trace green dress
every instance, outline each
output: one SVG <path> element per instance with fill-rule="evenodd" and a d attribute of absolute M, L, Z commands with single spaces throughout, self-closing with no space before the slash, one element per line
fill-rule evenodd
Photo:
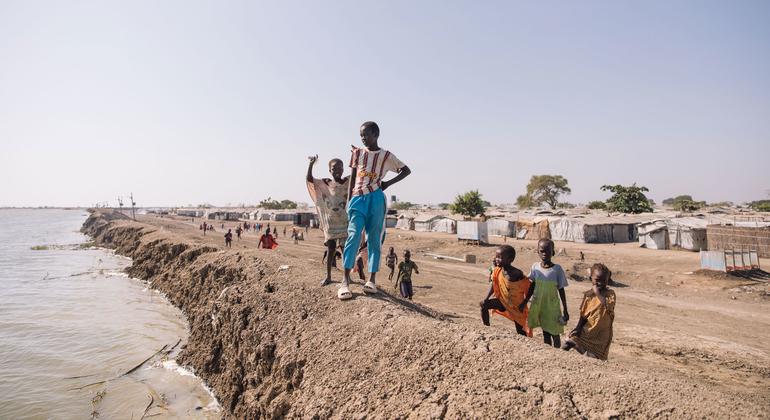
<path fill-rule="evenodd" d="M 528 326 L 532 329 L 540 327 L 546 332 L 552 335 L 559 335 L 563 333 L 564 327 L 558 322 L 561 315 L 560 301 L 557 282 L 537 278 L 533 278 L 535 285 L 535 290 L 529 310 L 528 322 Z"/>

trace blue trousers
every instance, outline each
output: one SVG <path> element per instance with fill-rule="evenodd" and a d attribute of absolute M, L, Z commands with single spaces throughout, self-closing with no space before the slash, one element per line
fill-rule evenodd
<path fill-rule="evenodd" d="M 384 193 L 379 189 L 371 193 L 352 197 L 347 206 L 348 221 L 348 236 L 345 243 L 343 255 L 344 269 L 352 269 L 361 243 L 361 235 L 364 230 L 367 238 L 368 258 L 368 270 L 372 273 L 378 272 L 380 263 L 381 247 L 385 232 L 386 199 Z"/>

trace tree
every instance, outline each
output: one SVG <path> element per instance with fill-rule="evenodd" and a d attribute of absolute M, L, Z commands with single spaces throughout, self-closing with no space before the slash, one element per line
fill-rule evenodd
<path fill-rule="evenodd" d="M 479 215 L 483 215 L 486 209 L 482 196 L 476 189 L 457 196 L 452 204 L 450 204 L 449 208 L 452 213 L 459 214 L 468 217 L 473 217 Z"/>
<path fill-rule="evenodd" d="M 695 211 L 706 205 L 706 203 L 702 201 L 698 202 L 698 201 L 689 200 L 685 199 L 676 200 L 673 204 L 673 209 L 678 211 L 689 212 Z"/>
<path fill-rule="evenodd" d="M 521 195 L 517 200 L 517 203 L 539 206 L 543 204 L 547 204 L 553 209 L 557 208 L 559 196 L 566 194 L 570 194 L 571 190 L 568 185 L 568 180 L 560 175 L 533 175 L 530 180 L 523 199 Z"/>
<path fill-rule="evenodd" d="M 576 207 L 576 205 L 572 203 L 566 202 L 561 202 L 559 203 L 558 203 L 557 207 L 561 209 L 571 209 Z"/>
<path fill-rule="evenodd" d="M 597 210 L 604 210 L 608 207 L 604 201 L 600 201 L 596 200 L 598 201 L 592 201 L 588 203 L 587 207 L 588 209 Z"/>
<path fill-rule="evenodd" d="M 391 209 L 400 210 L 406 210 L 411 208 L 415 206 L 413 203 L 406 201 L 401 201 L 390 204 Z"/>
<path fill-rule="evenodd" d="M 259 202 L 259 207 L 270 210 L 289 209 L 297 209 L 297 203 L 290 200 L 285 200 L 279 201 L 275 200 L 270 197 L 266 199 Z"/>
<path fill-rule="evenodd" d="M 603 185 L 601 188 L 602 191 L 609 191 L 613 194 L 607 201 L 607 209 L 612 212 L 632 213 L 636 214 L 646 212 L 652 212 L 652 208 L 647 198 L 644 193 L 649 191 L 645 186 L 637 186 L 635 183 L 630 186 L 614 185 Z"/>
<path fill-rule="evenodd" d="M 441 210 L 447 210 L 449 208 L 450 204 L 448 203 L 439 203 L 438 206 Z"/>
<path fill-rule="evenodd" d="M 754 210 L 756 211 L 763 212 L 770 212 L 770 200 L 759 200 L 757 201 L 753 201 L 749 203 L 749 207 Z"/>
<path fill-rule="evenodd" d="M 520 209 L 524 209 L 532 207 L 535 205 L 531 197 L 527 195 L 521 195 L 517 197 L 516 204 Z"/>
<path fill-rule="evenodd" d="M 663 200 L 662 204 L 668 206 L 673 206 L 677 201 L 681 201 L 685 200 L 690 201 L 694 201 L 692 196 L 690 195 L 681 195 Z"/>

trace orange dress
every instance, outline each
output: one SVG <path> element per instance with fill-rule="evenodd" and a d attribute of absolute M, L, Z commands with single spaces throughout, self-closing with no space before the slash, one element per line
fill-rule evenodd
<path fill-rule="evenodd" d="M 502 267 L 495 267 L 492 276 L 493 295 L 499 300 L 506 309 L 505 311 L 501 311 L 495 310 L 494 312 L 507 318 L 521 326 L 526 331 L 527 335 L 531 337 L 532 333 L 528 326 L 527 320 L 529 310 L 525 307 L 523 312 L 518 310 L 519 305 L 524 301 L 532 283 L 530 279 L 525 276 L 521 279 L 517 281 L 510 281 L 505 278 Z"/>

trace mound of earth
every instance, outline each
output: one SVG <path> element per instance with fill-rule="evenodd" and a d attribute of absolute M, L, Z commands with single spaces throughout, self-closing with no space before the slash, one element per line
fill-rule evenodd
<path fill-rule="evenodd" d="M 334 286 L 318 287 L 321 269 L 303 259 L 282 257 L 265 250 L 223 250 L 147 225 L 95 212 L 83 227 L 100 244 L 134 259 L 128 274 L 149 281 L 187 315 L 192 334 L 178 361 L 194 369 L 214 390 L 229 418 L 291 417 L 339 418 L 459 418 L 521 418 L 525 417 L 570 418 L 658 417 L 675 418 L 763 417 L 768 413 L 764 399 L 722 392 L 709 384 L 656 376 L 647 371 L 611 361 L 603 362 L 545 347 L 542 343 L 499 330 L 456 323 L 425 307 L 404 301 L 385 292 L 376 297 L 362 296 L 359 286 L 352 286 L 356 298 L 347 302 L 337 301 Z M 492 323 L 509 322 L 497 317 Z"/>

